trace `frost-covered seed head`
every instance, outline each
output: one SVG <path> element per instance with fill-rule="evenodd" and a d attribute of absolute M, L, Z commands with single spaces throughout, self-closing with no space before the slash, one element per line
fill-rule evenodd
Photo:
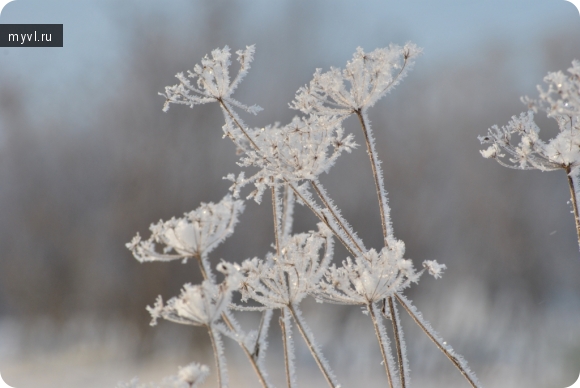
<path fill-rule="evenodd" d="M 186 214 L 180 218 L 173 218 L 166 222 L 160 221 L 156 224 L 152 224 L 150 228 L 152 234 L 148 240 L 142 240 L 138 233 L 126 246 L 140 262 L 153 261 L 168 261 L 178 259 L 186 260 L 192 257 L 204 257 L 234 232 L 234 227 L 238 221 L 238 216 L 244 209 L 243 200 L 233 200 L 230 195 L 226 195 L 219 203 L 202 203 L 200 207 Z M 163 245 L 163 252 L 158 252 L 156 248 L 157 243 Z"/>
<path fill-rule="evenodd" d="M 345 135 L 339 119 L 318 116 L 305 118 L 295 117 L 289 125 L 281 126 L 277 124 L 247 131 L 261 151 L 249 150 L 242 156 L 240 164 L 245 167 L 256 167 L 260 170 L 248 179 L 243 174 L 236 178 L 232 175 L 227 178 L 234 182 L 231 190 L 238 194 L 240 188 L 252 182 L 256 187 L 256 192 L 250 196 L 259 201 L 264 190 L 283 181 L 290 182 L 315 179 L 321 174 L 329 171 L 343 151 L 349 152 L 357 147 L 352 134 Z"/>
<path fill-rule="evenodd" d="M 246 106 L 230 97 L 248 71 L 256 48 L 252 45 L 236 52 L 241 67 L 234 81 L 230 81 L 229 69 L 231 56 L 229 47 L 225 45 L 224 49 L 216 49 L 211 52 L 211 57 L 205 56 L 200 64 L 196 64 L 192 71 L 188 71 L 187 76 L 182 73 L 176 75 L 180 83 L 173 86 L 167 86 L 164 93 L 159 93 L 166 98 L 163 110 L 167 111 L 171 103 L 191 106 L 219 101 L 224 101 L 256 115 L 262 109 L 258 106 Z"/>
<path fill-rule="evenodd" d="M 290 304 L 297 304 L 314 289 L 323 276 L 332 259 L 333 251 L 332 233 L 324 224 L 318 223 L 319 231 L 297 234 L 288 239 L 281 249 L 280 256 L 269 254 L 265 261 L 257 258 L 247 260 L 242 263 L 240 271 L 245 275 L 240 288 L 243 300 L 252 299 L 269 308 L 281 308 Z M 324 251 L 321 258 L 321 252 L 324 247 Z"/>
<path fill-rule="evenodd" d="M 361 47 L 357 48 L 352 60 L 348 62 L 344 70 L 333 68 L 324 73 L 317 69 L 310 84 L 299 89 L 291 107 L 300 110 L 306 114 L 326 115 L 342 117 L 347 116 L 359 110 L 365 110 L 372 106 L 402 80 L 413 64 L 416 57 L 420 54 L 421 50 L 413 44 L 409 43 L 404 46 L 391 45 L 387 48 L 378 49 L 366 54 Z"/>
<path fill-rule="evenodd" d="M 178 372 L 178 376 L 181 380 L 185 382 L 192 388 L 199 386 L 206 378 L 209 374 L 209 368 L 205 365 L 200 364 L 196 363 L 192 363 L 184 367 L 179 367 Z"/>
<path fill-rule="evenodd" d="M 241 279 L 239 272 L 233 270 L 234 266 L 232 265 L 229 273 L 224 282 L 218 285 L 206 280 L 200 285 L 185 284 L 181 293 L 178 297 L 172 298 L 164 305 L 160 295 L 153 307 L 146 307 L 152 317 L 151 325 L 155 325 L 157 320 L 161 318 L 178 323 L 200 326 L 211 326 L 221 315 L 228 307 L 231 300 L 232 294 L 239 286 Z"/>
<path fill-rule="evenodd" d="M 417 282 L 423 271 L 415 272 L 412 261 L 403 258 L 405 247 L 402 241 L 393 239 L 391 245 L 377 252 L 373 249 L 358 257 L 354 261 L 350 258 L 343 262 L 342 267 L 337 268 L 333 265 L 328 269 L 324 282 L 320 282 L 316 291 L 316 296 L 324 300 L 336 303 L 362 305 L 366 305 L 380 301 L 394 294 L 403 290 L 413 282 Z"/>
<path fill-rule="evenodd" d="M 543 79 L 548 85 L 547 90 L 538 85 L 539 99 L 535 100 L 526 97 L 521 100 L 527 104 L 530 110 L 518 117 L 514 116 L 507 126 L 494 126 L 490 128 L 487 135 L 478 137 L 482 144 L 492 144 L 485 150 L 480 151 L 485 158 L 494 158 L 503 166 L 518 169 L 537 169 L 543 171 L 559 169 L 571 169 L 573 174 L 577 174 L 580 167 L 580 61 L 573 61 L 572 66 L 568 71 L 570 75 L 559 72 L 550 73 Z M 559 133 L 546 143 L 539 138 L 540 129 L 534 121 L 534 112 L 541 110 L 546 112 L 547 116 L 555 119 L 559 128 Z"/>

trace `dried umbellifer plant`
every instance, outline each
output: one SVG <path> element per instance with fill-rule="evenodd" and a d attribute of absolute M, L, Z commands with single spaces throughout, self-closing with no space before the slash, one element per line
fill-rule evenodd
<path fill-rule="evenodd" d="M 268 330 L 274 312 L 278 310 L 284 348 L 284 365 L 288 387 L 297 387 L 292 325 L 296 326 L 329 386 L 335 388 L 340 385 L 300 310 L 300 302 L 310 295 L 318 301 L 360 306 L 373 322 L 389 388 L 410 387 L 409 367 L 398 307 L 402 308 L 459 370 L 472 388 L 481 386 L 464 361 L 431 327 L 403 292 L 426 271 L 438 279 L 446 266 L 431 260 L 423 261 L 423 270 L 417 271 L 411 260 L 404 258 L 405 244 L 394 236 L 383 176 L 367 111 L 405 77 L 421 51 L 413 43 L 402 46 L 394 45 L 367 53 L 359 47 L 344 69 L 316 70 L 312 81 L 299 89 L 291 106 L 302 113 L 288 124 L 251 128 L 239 117 L 238 110 L 256 115 L 262 108 L 243 104 L 231 96 L 250 68 L 254 53 L 254 46 L 236 52 L 240 68 L 234 80 L 230 78 L 231 53 L 228 47 L 214 50 L 186 74 L 177 73 L 178 85 L 166 87 L 164 112 L 174 103 L 192 107 L 208 103 L 218 103 L 224 115 L 223 135 L 233 141 L 241 155 L 239 165 L 253 168 L 253 176 L 229 174 L 226 178 L 232 182 L 231 192 L 219 202 L 206 204 L 182 217 L 151 225 L 151 236 L 145 241 L 138 234 L 127 246 L 139 261 L 197 260 L 204 279 L 200 285 L 185 284 L 181 294 L 165 302 L 159 297 L 153 307 L 148 307 L 154 322 L 160 318 L 178 323 L 206 327 L 212 340 L 219 387 L 228 387 L 227 369 L 221 338 L 228 337 L 239 344 L 253 367 L 260 385 L 265 388 L 273 387 L 263 363 L 268 344 Z M 319 179 L 320 174 L 328 171 L 343 152 L 350 152 L 358 146 L 343 127 L 345 119 L 353 115 L 357 117 L 363 134 L 374 180 L 383 235 L 383 246 L 369 249 L 342 215 Z M 244 209 L 241 193 L 248 184 L 254 186 L 246 198 L 260 203 L 267 190 L 272 198 L 274 251 L 261 258 L 252 258 L 239 263 L 222 262 L 212 268 L 209 253 L 233 232 L 239 215 Z M 194 387 L 207 373 L 207 368 L 193 364 L 158 385 L 162 387 Z M 319 220 L 316 231 L 292 234 L 293 212 L 296 203 L 308 207 Z M 234 318 L 234 311 L 258 311 L 263 315 L 257 330 L 245 332 Z M 339 266 L 332 264 L 335 239 L 351 253 Z M 388 336 L 384 319 L 392 325 L 393 339 Z M 224 273 L 224 281 L 217 283 L 214 270 Z M 135 380 L 121 387 L 146 387 Z M 241 294 L 241 303 L 232 303 L 233 293 Z"/>

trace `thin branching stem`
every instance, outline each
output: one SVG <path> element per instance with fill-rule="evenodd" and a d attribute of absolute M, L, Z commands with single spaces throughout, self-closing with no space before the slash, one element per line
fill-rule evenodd
<path fill-rule="evenodd" d="M 291 233 L 292 223 L 292 217 L 294 202 L 293 192 L 291 190 L 288 183 L 284 183 L 283 204 L 283 210 L 281 218 L 281 234 L 283 239 L 288 238 Z M 290 222 L 287 221 L 290 219 Z"/>
<path fill-rule="evenodd" d="M 293 191 L 300 199 L 314 214 L 321 221 L 332 231 L 334 235 L 349 252 L 356 257 L 357 255 L 358 257 L 356 248 L 347 243 L 342 237 L 331 223 L 324 213 L 317 211 L 315 207 L 314 203 L 300 193 L 294 186 L 295 185 L 290 184 L 290 187 Z M 335 220 L 339 227 L 344 230 L 344 226 L 341 226 L 340 220 Z"/>
<path fill-rule="evenodd" d="M 459 358 L 449 350 L 447 344 L 442 343 L 431 330 L 427 328 L 423 322 L 424 318 L 418 316 L 405 298 L 401 295 L 397 293 L 395 296 L 399 302 L 415 322 L 435 344 L 457 368 L 473 388 L 481 388 L 475 376 Z"/>
<path fill-rule="evenodd" d="M 292 349 L 289 343 L 291 340 L 291 327 L 286 323 L 290 321 L 287 318 L 287 309 L 282 307 L 281 311 L 281 315 L 279 321 L 282 330 L 282 334 L 284 353 L 284 357 L 286 377 L 288 388 L 292 388 L 294 386 L 292 376 L 292 364 L 293 356 L 291 353 Z"/>
<path fill-rule="evenodd" d="M 280 254 L 280 239 L 281 241 L 280 234 L 281 228 L 280 228 L 278 212 L 278 192 L 277 187 L 273 186 L 271 187 L 272 201 L 273 215 L 274 227 L 274 231 L 276 250 L 278 257 Z"/>
<path fill-rule="evenodd" d="M 579 214 L 577 197 L 576 190 L 574 182 L 574 178 L 571 175 L 571 167 L 567 165 L 566 169 L 567 177 L 571 195 L 571 200 L 573 208 L 573 213 L 574 215 L 577 234 L 579 247 L 580 249 L 580 218 Z"/>
<path fill-rule="evenodd" d="M 239 122 L 222 99 L 218 99 L 219 102 L 222 108 L 227 112 L 230 117 L 234 122 L 238 128 L 242 131 L 244 135 L 256 150 L 260 150 L 258 146 Z"/>
<path fill-rule="evenodd" d="M 379 175 L 380 168 L 378 158 L 372 142 L 371 141 L 370 126 L 369 128 L 366 122 L 361 109 L 354 111 L 359 119 L 364 136 L 371 165 L 379 204 L 384 243 L 386 247 L 388 247 L 388 243 L 390 219 L 389 209 L 387 204 L 387 200 L 382 179 Z"/>
<path fill-rule="evenodd" d="M 396 307 L 392 296 L 387 298 L 389 307 L 393 329 L 395 341 L 397 357 L 399 368 L 399 372 L 401 383 L 402 388 L 407 388 L 407 373 L 406 366 L 407 362 L 403 353 L 403 331 L 396 311 Z"/>
<path fill-rule="evenodd" d="M 384 338 L 387 334 L 381 328 L 377 315 L 374 310 L 374 305 L 371 303 L 366 306 L 372 320 L 375 331 L 383 360 L 383 364 L 385 368 L 385 370 L 390 388 L 395 388 L 396 386 L 394 381 L 395 377 L 390 364 L 390 359 L 389 354 L 390 350 L 388 344 L 384 342 L 386 342 L 388 338 Z"/>
<path fill-rule="evenodd" d="M 331 201 L 326 192 L 322 186 L 321 183 L 315 180 L 311 180 L 310 183 L 314 190 L 317 194 L 326 208 L 336 221 L 339 226 L 349 238 L 356 248 L 360 254 L 364 253 L 364 250 L 359 243 L 351 231 L 346 227 L 347 223 L 341 216 L 334 211 L 330 203 Z"/>
<path fill-rule="evenodd" d="M 195 257 L 198 262 L 200 270 L 201 273 L 204 280 L 207 280 L 209 277 L 204 265 L 203 266 L 203 261 L 201 255 L 197 254 Z"/>
<path fill-rule="evenodd" d="M 252 354 L 252 358 L 256 358 L 259 357 L 260 347 L 260 342 L 263 334 L 264 328 L 268 326 L 270 324 L 266 324 L 266 322 L 269 318 L 268 317 L 268 313 L 272 311 L 270 310 L 265 310 L 262 312 L 262 316 L 259 325 L 257 333 L 255 346 L 253 351 Z"/>
<path fill-rule="evenodd" d="M 210 326 L 208 326 L 208 330 L 213 350 L 216 367 L 217 371 L 218 385 L 221 388 L 227 388 L 227 383 L 224 369 L 225 365 L 222 365 L 221 360 L 220 353 L 220 349 L 218 343 L 219 339 L 216 337 L 220 334 L 215 333 L 213 328 Z"/>
<path fill-rule="evenodd" d="M 317 348 L 314 343 L 314 339 L 309 335 L 310 331 L 307 327 L 305 322 L 301 317 L 299 311 L 298 313 L 296 309 L 291 303 L 287 306 L 306 344 L 317 364 L 327 382 L 331 388 L 338 388 L 339 386 L 334 375 L 333 374 L 320 352 Z"/>

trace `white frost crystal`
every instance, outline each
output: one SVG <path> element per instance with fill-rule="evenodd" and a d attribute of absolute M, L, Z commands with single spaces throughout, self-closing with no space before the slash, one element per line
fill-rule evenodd
<path fill-rule="evenodd" d="M 427 269 L 430 275 L 431 274 L 436 279 L 441 277 L 443 273 L 443 271 L 447 268 L 445 264 L 440 264 L 433 260 L 427 260 L 423 262 L 423 267 Z"/>

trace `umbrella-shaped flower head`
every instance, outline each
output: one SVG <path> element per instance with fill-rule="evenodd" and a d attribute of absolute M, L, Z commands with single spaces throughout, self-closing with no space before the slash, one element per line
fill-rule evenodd
<path fill-rule="evenodd" d="M 243 200 L 233 200 L 229 194 L 218 203 L 202 203 L 200 207 L 186 214 L 180 218 L 173 218 L 168 221 L 161 221 L 150 226 L 151 234 L 150 239 L 142 240 L 138 233 L 127 246 L 140 262 L 153 261 L 168 261 L 181 258 L 185 261 L 189 258 L 194 257 L 203 258 L 233 233 L 239 215 L 244 209 Z M 157 245 L 163 245 L 162 253 L 157 250 Z"/>

